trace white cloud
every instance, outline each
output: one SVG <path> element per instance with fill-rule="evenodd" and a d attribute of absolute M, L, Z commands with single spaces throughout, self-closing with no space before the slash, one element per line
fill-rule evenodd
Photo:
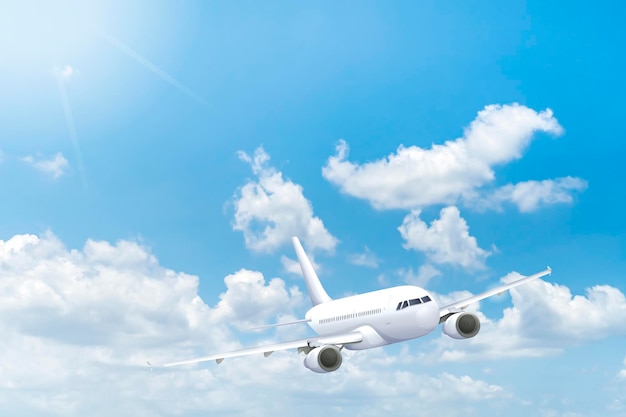
<path fill-rule="evenodd" d="M 626 410 L 626 400 L 623 400 L 616 398 L 607 405 L 606 407 L 608 411 L 616 412 L 621 413 L 618 415 L 624 415 L 621 412 Z"/>
<path fill-rule="evenodd" d="M 566 286 L 550 283 L 540 279 L 510 290 L 513 306 L 505 309 L 500 320 L 490 320 L 479 312 L 481 319 L 481 331 L 477 336 L 460 344 L 443 335 L 435 342 L 436 347 L 435 352 L 428 356 L 430 360 L 454 361 L 527 356 L 542 356 L 559 352 L 565 347 L 613 336 L 626 336 L 626 298 L 622 292 L 616 288 L 606 285 L 597 285 L 587 289 L 585 295 L 573 295 Z M 503 278 L 503 282 L 519 279 L 521 275 L 512 273 Z"/>
<path fill-rule="evenodd" d="M 468 298 L 474 295 L 470 292 L 466 290 L 461 290 L 459 291 L 454 291 L 446 294 L 442 294 L 430 292 L 439 307 L 445 306 L 454 302 Z M 469 306 L 468 306 L 466 310 L 471 311 L 477 311 L 480 307 L 480 303 L 475 303 Z"/>
<path fill-rule="evenodd" d="M 68 65 L 65 65 L 59 72 L 60 76 L 66 79 L 68 79 L 72 76 L 78 74 L 78 71 L 72 67 Z"/>
<path fill-rule="evenodd" d="M 289 313 L 303 301 L 297 287 L 287 290 L 283 281 L 274 277 L 267 285 L 259 272 L 242 270 L 225 278 L 226 290 L 212 309 L 198 295 L 198 277 L 172 271 L 160 266 L 154 256 L 134 242 L 122 241 L 115 245 L 89 240 L 83 249 L 68 251 L 54 235 L 48 233 L 42 236 L 18 235 L 0 243 L 0 326 L 3 335 L 0 346 L 4 359 L 1 366 L 3 388 L 16 397 L 17 403 L 12 401 L 13 410 L 25 407 L 24 415 L 34 412 L 44 412 L 53 415 L 83 415 L 97 403 L 102 410 L 95 415 L 117 415 L 128 407 L 139 410 L 145 415 L 151 415 L 145 397 L 161 394 L 195 380 L 197 384 L 206 383 L 206 375 L 150 377 L 150 372 L 136 369 L 148 358 L 157 361 L 199 354 L 199 350 L 211 349 L 215 351 L 240 347 L 226 326 L 227 322 L 242 326 L 259 323 L 280 313 Z M 117 409 L 109 403 L 111 395 L 118 400 Z M 0 394 L 0 411 L 3 402 Z"/>
<path fill-rule="evenodd" d="M 54 72 L 56 76 L 66 80 L 68 80 L 79 73 L 80 72 L 73 67 L 69 65 L 66 65 L 61 68 L 55 68 Z"/>
<path fill-rule="evenodd" d="M 347 160 L 349 147 L 343 139 L 338 145 L 336 155 L 330 157 L 322 171 L 325 178 L 340 188 L 343 193 L 367 200 L 377 209 L 389 209 L 398 208 L 413 209 L 435 204 L 454 204 L 467 194 L 475 193 L 479 188 L 495 179 L 493 168 L 521 157 L 536 132 L 543 132 L 559 135 L 563 130 L 549 109 L 539 112 L 518 104 L 506 105 L 490 105 L 485 107 L 464 131 L 463 137 L 446 142 L 442 145 L 434 144 L 428 149 L 412 146 L 408 147 L 400 146 L 394 154 L 382 159 L 360 165 Z"/>
<path fill-rule="evenodd" d="M 423 264 L 419 268 L 416 274 L 412 268 L 398 270 L 398 274 L 402 277 L 404 282 L 408 284 L 414 285 L 422 287 L 426 287 L 432 278 L 441 275 L 441 272 L 430 264 Z"/>
<path fill-rule="evenodd" d="M 349 261 L 353 264 L 361 266 L 364 266 L 372 268 L 377 268 L 380 261 L 372 251 L 366 246 L 363 253 L 358 254 L 354 254 L 350 256 Z"/>
<path fill-rule="evenodd" d="M 441 264 L 446 263 L 455 264 L 467 268 L 479 269 L 484 267 L 484 263 L 490 252 L 479 248 L 475 237 L 469 235 L 469 227 L 466 222 L 461 216 L 457 207 L 452 206 L 441 209 L 440 218 L 432 221 L 430 227 L 420 218 L 421 210 L 414 210 L 405 217 L 402 225 L 398 228 L 405 242 L 403 246 L 407 249 L 412 249 L 424 252 L 431 261 Z"/>
<path fill-rule="evenodd" d="M 224 281 L 228 289 L 227 293 L 222 293 L 216 309 L 216 316 L 220 321 L 233 324 L 244 329 L 269 323 L 268 319 L 286 311 L 290 311 L 303 304 L 303 298 L 297 286 L 287 290 L 285 283 L 282 279 L 274 278 L 266 285 L 263 274 L 259 272 L 243 269 L 235 273 L 227 276 Z"/>
<path fill-rule="evenodd" d="M 299 262 L 296 260 L 282 254 L 281 259 L 281 263 L 285 271 L 292 274 L 302 276 L 302 271 Z M 317 274 L 319 275 L 322 268 L 315 260 L 314 254 L 308 253 L 307 252 L 307 256 Z"/>
<path fill-rule="evenodd" d="M 41 172 L 52 177 L 52 178 L 57 179 L 64 175 L 65 171 L 68 167 L 68 162 L 62 153 L 58 152 L 53 158 L 46 160 L 47 159 L 36 160 L 31 156 L 27 156 L 21 159 Z"/>
<path fill-rule="evenodd" d="M 216 395 L 203 401 L 214 412 L 223 408 L 224 403 L 230 403 L 231 410 L 243 415 L 291 415 L 296 408 L 301 416 L 315 416 L 326 412 L 341 416 L 378 416 L 383 412 L 400 416 L 415 416 L 415 401 L 419 402 L 420 415 L 431 416 L 442 415 L 455 415 L 461 407 L 467 416 L 479 416 L 483 410 L 496 410 L 512 403 L 512 395 L 500 386 L 466 375 L 457 376 L 449 373 L 430 375 L 409 370 L 401 364 L 402 358 L 388 355 L 381 349 L 374 351 L 353 352 L 344 350 L 344 363 L 338 372 L 325 375 L 315 375 L 302 367 L 302 356 L 277 352 L 268 359 L 254 358 L 229 361 L 221 365 L 226 372 L 212 372 L 215 378 L 202 386 L 209 393 L 220 392 L 225 397 L 215 405 Z M 276 392 L 280 392 L 280 401 L 268 401 L 268 398 L 275 398 Z M 244 403 L 231 400 L 235 396 L 242 396 Z"/>
<path fill-rule="evenodd" d="M 520 212 L 531 212 L 536 210 L 543 205 L 550 205 L 562 203 L 572 203 L 574 192 L 581 192 L 587 188 L 587 182 L 581 179 L 569 176 L 552 180 L 534 181 L 527 181 L 514 184 L 508 184 L 495 190 L 492 194 L 487 195 L 483 198 L 476 195 L 470 196 L 466 199 L 467 203 L 479 209 L 493 209 L 500 210 L 503 203 L 508 202 L 516 204 Z M 477 200 L 472 201 L 473 197 Z"/>
<path fill-rule="evenodd" d="M 409 354 L 389 355 L 381 349 L 364 352 L 347 352 L 341 371 L 327 375 L 317 375 L 302 367 L 302 356 L 292 351 L 275 353 L 267 359 L 260 355 L 193 367 L 147 370 L 144 360 L 163 361 L 241 347 L 224 322 L 232 321 L 241 325 L 278 314 L 281 306 L 280 316 L 295 317 L 290 310 L 302 300 L 298 289 L 287 290 L 281 279 L 265 280 L 259 272 L 241 270 L 225 278 L 226 290 L 213 308 L 198 296 L 198 277 L 167 269 L 145 248 L 134 242 L 122 241 L 115 244 L 89 240 L 81 250 L 68 250 L 53 234 L 40 235 L 18 235 L 0 243 L 0 351 L 3 357 L 0 367 L 0 414 L 18 417 L 36 415 L 73 417 L 87 415 L 102 417 L 130 414 L 140 417 L 168 415 L 288 415 L 295 409 L 304 417 L 319 415 L 321 403 L 323 410 L 338 416 L 358 415 L 373 416 L 385 412 L 400 416 L 412 416 L 415 412 L 414 399 L 418 398 L 422 415 L 454 415 L 460 407 L 468 417 L 482 415 L 485 410 L 493 413 L 511 403 L 511 395 L 500 386 L 466 375 L 416 373 L 404 366 Z M 279 392 L 281 401 L 267 401 Z"/>
<path fill-rule="evenodd" d="M 618 374 L 618 378 L 623 379 L 621 380 L 626 380 L 626 358 L 625 358 L 623 363 L 624 363 L 625 368 L 621 370 Z"/>
<path fill-rule="evenodd" d="M 8 267 L 0 269 L 0 309 L 5 317 L 15 315 L 17 319 L 5 324 L 30 336 L 44 336 L 62 343 L 73 342 L 86 345 L 113 343 L 127 337 L 142 346 L 142 336 L 162 334 L 165 339 L 178 337 L 186 331 L 213 323 L 211 312 L 197 295 L 198 278 L 160 267 L 154 257 L 136 243 L 123 241 L 114 246 L 104 242 L 87 241 L 82 251 L 68 251 L 56 237 L 49 233 L 41 237 L 30 235 L 17 235 L 7 241 L 0 241 L 0 262 Z M 180 330 L 164 329 L 175 323 Z"/>
<path fill-rule="evenodd" d="M 282 254 L 281 259 L 281 263 L 283 267 L 284 270 L 289 273 L 302 276 L 302 273 L 300 265 L 297 261 Z M 313 260 L 312 262 L 309 255 L 309 259 L 313 264 Z M 317 272 L 317 269 L 314 265 L 314 268 Z"/>
<path fill-rule="evenodd" d="M 271 252 L 283 245 L 290 242 L 291 236 L 298 236 L 304 243 L 308 250 L 322 249 L 327 250 L 333 250 L 339 241 L 327 231 L 321 219 L 313 215 L 313 210 L 310 201 L 305 198 L 301 186 L 283 178 L 282 173 L 267 165 L 270 156 L 261 148 L 257 148 L 253 158 L 242 152 L 238 153 L 241 160 L 250 163 L 254 174 L 259 178 L 255 181 L 250 181 L 240 188 L 235 197 L 235 212 L 233 230 L 243 231 L 246 246 L 254 251 Z"/>

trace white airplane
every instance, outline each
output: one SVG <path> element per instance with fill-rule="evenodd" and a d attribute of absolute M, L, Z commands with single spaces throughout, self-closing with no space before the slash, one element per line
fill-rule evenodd
<path fill-rule="evenodd" d="M 304 366 L 314 372 L 323 373 L 336 371 L 342 364 L 341 349 L 362 350 L 383 346 L 424 336 L 433 331 L 439 324 L 443 322 L 443 333 L 454 339 L 466 339 L 476 336 L 480 329 L 480 322 L 475 313 L 464 311 L 469 305 L 551 273 L 550 266 L 545 270 L 474 296 L 439 307 L 426 290 L 416 286 L 399 286 L 334 300 L 328 296 L 297 237 L 292 237 L 293 243 L 313 306 L 305 315 L 305 319 L 287 323 L 281 323 L 262 327 L 272 327 L 306 322 L 319 335 L 298 340 L 249 348 L 157 365 L 148 364 L 151 368 L 176 366 L 214 360 L 219 364 L 226 358 L 262 353 L 267 357 L 277 350 L 295 349 L 306 354 Z"/>

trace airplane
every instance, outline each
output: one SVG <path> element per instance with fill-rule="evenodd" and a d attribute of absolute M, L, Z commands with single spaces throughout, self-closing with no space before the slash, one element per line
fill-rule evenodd
<path fill-rule="evenodd" d="M 326 293 L 298 238 L 293 236 L 292 241 L 313 307 L 305 315 L 305 319 L 259 327 L 264 328 L 302 323 L 306 323 L 319 335 L 311 337 L 280 343 L 247 348 L 235 351 L 155 365 L 148 362 L 150 368 L 162 368 L 214 360 L 219 364 L 227 358 L 263 353 L 266 358 L 278 350 L 294 349 L 305 354 L 304 367 L 316 373 L 335 372 L 343 362 L 341 349 L 360 350 L 374 348 L 422 337 L 432 332 L 438 325 L 443 323 L 443 333 L 454 339 L 467 339 L 476 336 L 481 328 L 478 315 L 464 310 L 471 304 L 547 275 L 551 274 L 551 268 L 473 296 L 440 307 L 426 290 L 416 286 L 403 285 L 333 300 Z"/>

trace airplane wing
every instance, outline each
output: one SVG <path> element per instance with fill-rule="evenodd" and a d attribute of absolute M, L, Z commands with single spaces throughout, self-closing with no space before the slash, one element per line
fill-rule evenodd
<path fill-rule="evenodd" d="M 226 358 L 250 355 L 259 353 L 263 353 L 267 357 L 277 350 L 296 349 L 307 349 L 325 345 L 342 345 L 361 342 L 363 339 L 363 334 L 357 331 L 348 333 L 329 336 L 318 336 L 297 340 L 274 344 L 247 348 L 235 351 L 205 356 L 197 358 L 165 363 L 166 364 L 153 365 L 148 362 L 150 368 L 177 366 L 179 365 L 192 364 L 206 361 L 215 360 L 219 364 Z"/>
<path fill-rule="evenodd" d="M 291 325 L 296 324 L 307 323 L 311 321 L 311 319 L 300 319 L 302 320 L 298 320 L 289 322 L 284 322 L 265 325 L 255 327 L 247 329 L 248 331 L 258 330 L 276 327 Z"/>
<path fill-rule="evenodd" d="M 440 322 L 443 322 L 450 315 L 464 309 L 470 305 L 477 302 L 497 294 L 501 294 L 505 291 L 541 277 L 551 274 L 552 270 L 548 266 L 547 269 L 543 271 L 520 279 L 512 282 L 462 300 L 457 301 L 453 303 L 440 308 Z"/>

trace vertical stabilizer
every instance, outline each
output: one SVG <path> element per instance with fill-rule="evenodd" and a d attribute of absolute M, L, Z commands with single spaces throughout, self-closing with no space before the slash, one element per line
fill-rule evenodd
<path fill-rule="evenodd" d="M 308 291 L 310 297 L 313 305 L 316 305 L 330 301 L 332 301 L 322 286 L 317 275 L 300 242 L 297 237 L 292 237 L 292 240 L 294 247 L 302 272 Z"/>

